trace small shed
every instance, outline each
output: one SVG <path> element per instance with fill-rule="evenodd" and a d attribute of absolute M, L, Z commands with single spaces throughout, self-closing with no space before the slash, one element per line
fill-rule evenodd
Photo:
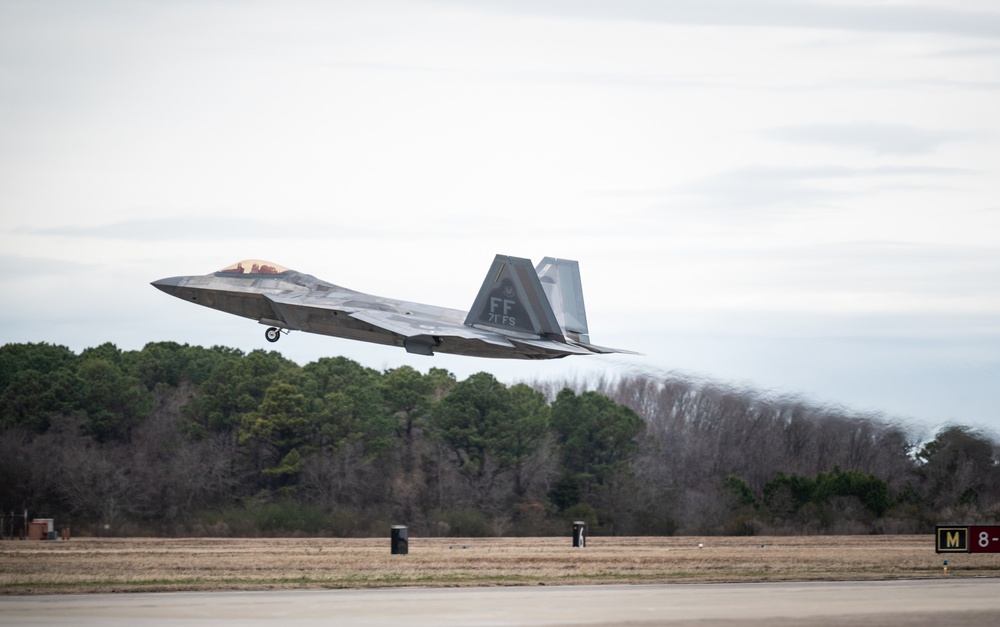
<path fill-rule="evenodd" d="M 44 521 L 35 520 L 28 524 L 28 540 L 48 540 L 48 524 Z"/>

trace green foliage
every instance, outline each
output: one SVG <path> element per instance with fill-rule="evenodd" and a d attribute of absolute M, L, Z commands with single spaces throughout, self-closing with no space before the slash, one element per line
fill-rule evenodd
<path fill-rule="evenodd" d="M 383 453 L 392 447 L 395 425 L 392 416 L 386 408 L 380 373 L 345 358 L 322 358 L 303 368 L 303 385 L 310 399 L 310 419 L 313 425 L 316 446 L 334 450 L 355 446 L 360 447 L 366 459 L 370 459 Z"/>
<path fill-rule="evenodd" d="M 206 437 L 211 434 L 232 430 L 241 424 L 244 416 L 258 407 L 263 400 L 266 390 L 276 381 L 284 377 L 292 377 L 299 367 L 276 352 L 254 351 L 245 356 L 241 351 L 216 347 L 206 363 L 199 364 L 207 373 L 197 395 L 184 408 L 189 421 L 189 430 L 192 435 Z"/>
<path fill-rule="evenodd" d="M 309 423 L 305 414 L 305 396 L 292 384 L 277 382 L 268 388 L 262 401 L 257 409 L 245 415 L 239 430 L 238 439 L 239 443 L 263 446 L 270 449 L 274 458 L 281 459 L 293 449 L 303 445 L 307 436 Z"/>
<path fill-rule="evenodd" d="M 75 370 L 75 363 L 78 357 L 64 346 L 52 345 L 45 343 L 35 344 L 7 344 L 0 347 L 0 391 L 7 389 L 15 376 L 19 372 L 29 370 L 45 375 L 60 369 Z"/>
<path fill-rule="evenodd" d="M 410 366 L 404 366 L 386 372 L 380 382 L 380 390 L 390 416 L 399 417 L 399 433 L 411 436 L 414 427 L 419 425 L 431 403 L 432 381 Z"/>
<path fill-rule="evenodd" d="M 568 508 L 562 512 L 561 516 L 564 522 L 568 524 L 577 521 L 584 521 L 587 525 L 589 532 L 592 533 L 599 529 L 599 517 L 596 509 L 588 503 L 584 502 L 580 502 Z"/>
<path fill-rule="evenodd" d="M 566 521 L 585 520 L 596 533 L 794 533 L 922 532 L 956 508 L 964 516 L 993 521 L 1000 501 L 1000 458 L 995 440 L 980 431 L 964 426 L 947 426 L 909 458 L 913 446 L 900 426 L 820 411 L 797 401 L 783 405 L 748 397 L 745 393 L 669 382 L 618 382 L 610 393 L 561 391 L 552 403 L 529 385 L 505 385 L 486 372 L 459 381 L 448 371 L 432 367 L 426 374 L 407 366 L 379 372 L 342 357 L 325 358 L 301 367 L 278 353 L 156 342 L 132 352 L 105 343 L 76 355 L 64 347 L 41 344 L 0 345 L 0 503 L 5 509 L 25 507 L 52 515 L 73 515 L 75 524 L 139 525 L 156 533 L 185 528 L 196 534 L 384 534 L 389 523 L 409 523 L 416 533 L 466 535 L 564 533 Z M 846 469 L 810 474 L 839 462 Z M 615 398 L 642 409 L 642 418 Z"/>
<path fill-rule="evenodd" d="M 423 375 L 411 367 L 405 366 L 386 371 L 380 382 L 380 389 L 387 411 L 397 422 L 396 432 L 410 441 L 414 436 L 414 430 L 424 428 L 431 407 L 451 390 L 456 384 L 454 376 L 444 369 L 431 368 L 427 375 Z"/>
<path fill-rule="evenodd" d="M 723 486 L 733 497 L 737 506 L 748 507 L 755 507 L 758 505 L 757 500 L 752 491 L 748 482 L 743 478 L 733 475 L 727 475 L 723 482 Z"/>
<path fill-rule="evenodd" d="M 39 433 L 46 431 L 49 427 L 52 415 L 62 413 L 67 414 L 79 409 L 79 387 L 76 376 L 78 358 L 65 347 L 43 343 L 39 344 L 10 344 L 0 347 L 0 428 L 23 427 Z"/>
<path fill-rule="evenodd" d="M 430 385 L 433 401 L 438 401 L 451 392 L 451 391 L 457 383 L 455 376 L 445 369 L 432 367 L 425 376 L 430 383 Z"/>
<path fill-rule="evenodd" d="M 817 474 L 814 498 L 816 502 L 824 502 L 835 496 L 853 496 L 858 498 L 867 511 L 876 517 L 882 517 L 892 503 L 886 482 L 873 474 L 864 474 L 852 470 L 844 471 L 836 467 L 832 473 L 822 473 Z"/>
<path fill-rule="evenodd" d="M 56 414 L 68 414 L 78 409 L 80 405 L 80 385 L 75 373 L 68 368 L 62 367 L 45 374 L 33 369 L 20 370 L 13 374 L 8 385 L 0 395 L 0 428 L 23 427 L 39 433 L 45 432 L 49 427 L 52 416 Z"/>
<path fill-rule="evenodd" d="M 806 504 L 812 502 L 815 489 L 815 480 L 794 475 L 786 476 L 783 472 L 779 472 L 772 481 L 765 484 L 763 491 L 763 501 L 765 505 L 773 509 L 787 509 L 790 505 L 792 510 L 800 508 Z"/>
<path fill-rule="evenodd" d="M 505 427 L 505 445 L 501 463 L 515 465 L 533 452 L 550 427 L 550 407 L 541 393 L 524 384 L 516 384 L 508 389 L 508 408 Z"/>
<path fill-rule="evenodd" d="M 85 349 L 80 355 L 81 360 L 95 359 L 109 362 L 120 367 L 123 363 L 123 353 L 118 347 L 111 343 L 106 342 L 98 346 Z"/>
<path fill-rule="evenodd" d="M 780 472 L 764 486 L 763 503 L 774 512 L 785 514 L 799 510 L 810 504 L 815 505 L 827 504 L 835 497 L 856 497 L 870 514 L 876 518 L 884 515 L 892 503 L 886 482 L 872 474 L 864 474 L 851 470 L 845 471 L 835 468 L 831 473 L 819 472 L 815 479 L 793 475 L 787 476 Z"/>
<path fill-rule="evenodd" d="M 236 355 L 242 359 L 242 353 L 219 347 L 209 349 L 197 346 L 182 345 L 174 342 L 148 343 L 141 351 L 130 357 L 135 375 L 150 391 L 158 385 L 177 387 L 184 382 L 200 385 L 204 383 L 216 368 L 220 367 L 226 355 Z"/>
<path fill-rule="evenodd" d="M 578 396 L 571 390 L 565 388 L 557 396 L 551 410 L 551 422 L 563 451 L 565 468 L 572 473 L 582 482 L 602 484 L 611 472 L 626 465 L 638 450 L 638 440 L 643 428 L 642 420 L 631 409 L 615 403 L 605 396 L 591 390 Z"/>
<path fill-rule="evenodd" d="M 456 385 L 452 393 L 435 406 L 432 418 L 434 433 L 455 450 L 462 472 L 471 475 L 483 473 L 487 454 L 500 448 L 509 401 L 507 388 L 490 374 L 481 372 Z"/>
<path fill-rule="evenodd" d="M 377 371 L 362 366 L 356 362 L 344 357 L 322 358 L 305 366 L 302 370 L 307 377 L 313 395 L 321 397 L 331 392 L 353 387 L 377 386 L 380 376 Z"/>
<path fill-rule="evenodd" d="M 114 439 L 128 439 L 133 428 L 148 415 L 151 405 L 151 396 L 136 378 L 122 371 L 119 357 L 106 345 L 83 355 L 77 372 L 80 403 L 86 413 L 89 432 L 99 441 Z"/>
<path fill-rule="evenodd" d="M 554 485 L 549 494 L 550 501 L 561 511 L 565 510 L 575 505 L 580 502 L 581 496 L 580 486 L 574 475 L 566 473 Z"/>
<path fill-rule="evenodd" d="M 471 480 L 493 478 L 499 473 L 512 469 L 533 451 L 548 427 L 549 409 L 540 393 L 522 384 L 509 389 L 489 374 L 480 372 L 455 385 L 449 394 L 434 406 L 431 415 L 434 433 L 451 447 L 455 453 L 460 472 Z"/>

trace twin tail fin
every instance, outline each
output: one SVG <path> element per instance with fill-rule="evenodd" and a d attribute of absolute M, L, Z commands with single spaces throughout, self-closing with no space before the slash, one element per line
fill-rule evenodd
<path fill-rule="evenodd" d="M 598 346 L 590 343 L 588 325 L 578 261 L 546 257 L 534 268 L 528 259 L 497 254 L 465 321 L 466 325 L 498 332 L 512 340 L 524 343 L 541 340 L 557 342 L 567 354 L 592 353 L 623 353 L 638 354 L 631 351 Z"/>
<path fill-rule="evenodd" d="M 531 336 L 562 341 L 564 337 L 560 324 L 530 260 L 497 254 L 465 321 L 466 325 L 494 330 L 506 335 L 526 334 Z"/>

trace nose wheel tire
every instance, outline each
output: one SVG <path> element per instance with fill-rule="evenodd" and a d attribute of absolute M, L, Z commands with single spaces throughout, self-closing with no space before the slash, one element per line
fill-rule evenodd
<path fill-rule="evenodd" d="M 280 330 L 276 327 L 269 327 L 265 332 L 265 337 L 268 341 L 273 343 L 279 341 L 281 334 Z"/>

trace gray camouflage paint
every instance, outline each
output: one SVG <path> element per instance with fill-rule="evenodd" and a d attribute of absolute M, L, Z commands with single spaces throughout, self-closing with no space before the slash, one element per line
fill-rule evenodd
<path fill-rule="evenodd" d="M 590 345 L 578 263 L 547 257 L 534 269 L 528 259 L 497 255 L 469 312 L 369 295 L 317 279 L 313 276 L 265 262 L 244 261 L 209 275 L 171 277 L 152 282 L 153 286 L 177 298 L 267 324 L 266 338 L 274 343 L 282 333 L 295 330 L 400 347 L 411 353 L 430 355 L 438 352 L 492 358 L 547 359 L 578 355 L 631 352 Z"/>

